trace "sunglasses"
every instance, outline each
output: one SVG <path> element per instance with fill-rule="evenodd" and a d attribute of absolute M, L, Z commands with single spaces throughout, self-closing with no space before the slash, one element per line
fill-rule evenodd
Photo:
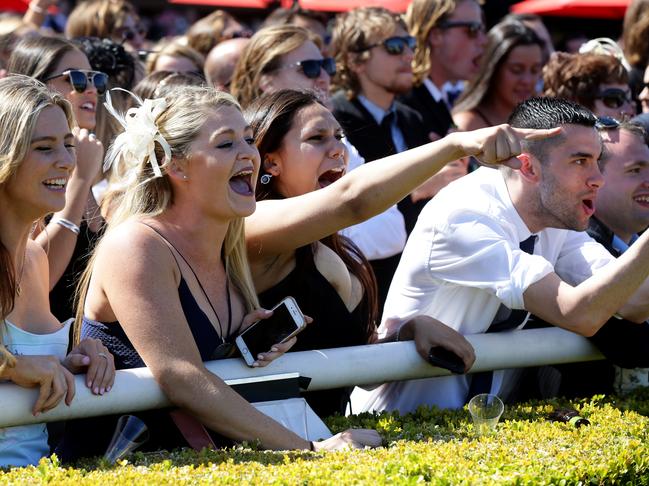
<path fill-rule="evenodd" d="M 368 50 L 378 46 L 383 46 L 387 53 L 391 55 L 401 55 L 405 51 L 406 47 L 413 51 L 416 47 L 416 39 L 412 36 L 394 36 L 388 38 L 381 42 L 367 46 L 355 52 L 360 52 Z"/>
<path fill-rule="evenodd" d="M 137 36 L 144 37 L 146 33 L 146 29 L 141 26 L 136 27 L 128 27 L 118 28 L 117 31 L 118 36 L 121 36 L 122 42 L 127 41 L 133 41 Z"/>
<path fill-rule="evenodd" d="M 437 27 L 443 30 L 446 30 L 454 28 L 465 28 L 467 33 L 469 37 L 473 38 L 477 38 L 481 34 L 485 34 L 485 27 L 483 23 L 478 21 L 444 21 L 437 25 Z"/>
<path fill-rule="evenodd" d="M 89 82 L 95 86 L 98 95 L 103 95 L 107 89 L 108 75 L 105 73 L 97 71 L 81 70 L 67 70 L 62 73 L 50 77 L 44 80 L 47 81 L 60 77 L 67 76 L 68 80 L 75 91 L 83 94 L 86 90 Z"/>
<path fill-rule="evenodd" d="M 616 109 L 621 108 L 624 104 L 632 102 L 631 96 L 629 92 L 622 89 L 616 88 L 610 88 L 598 93 L 595 97 L 595 99 L 601 99 L 603 103 L 606 107 Z"/>
<path fill-rule="evenodd" d="M 303 74 L 310 79 L 317 79 L 320 75 L 323 69 L 330 77 L 336 74 L 336 64 L 334 58 L 329 57 L 327 58 L 299 61 L 282 67 L 285 68 L 300 67 Z"/>
<path fill-rule="evenodd" d="M 620 127 L 620 122 L 616 119 L 612 117 L 606 116 L 598 117 L 595 126 L 598 130 L 616 129 Z"/>

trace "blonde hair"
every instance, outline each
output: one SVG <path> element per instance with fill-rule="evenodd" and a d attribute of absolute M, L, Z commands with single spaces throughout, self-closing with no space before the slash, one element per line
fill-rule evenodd
<path fill-rule="evenodd" d="M 0 80 L 0 187 L 13 177 L 30 150 L 32 135 L 39 117 L 43 110 L 52 106 L 58 106 L 64 112 L 69 126 L 75 126 L 71 105 L 59 94 L 49 90 L 44 84 L 30 77 L 21 75 L 12 75 Z M 0 326 L 4 326 L 4 320 L 13 309 L 18 284 L 12 256 L 0 240 Z M 11 366 L 13 362 L 11 354 L 2 346 L 2 329 L 0 329 L 0 371 L 7 365 Z"/>
<path fill-rule="evenodd" d="M 634 67 L 644 70 L 649 60 L 649 52 L 647 48 L 647 41 L 649 33 L 649 0 L 633 0 L 627 8 L 624 19 L 622 36 L 624 52 L 627 60 Z"/>
<path fill-rule="evenodd" d="M 187 33 L 187 39 L 188 45 L 203 55 L 206 56 L 213 47 L 224 39 L 223 35 L 228 23 L 235 18 L 225 11 L 219 9 L 195 22 L 189 29 Z"/>
<path fill-rule="evenodd" d="M 116 29 L 123 27 L 128 17 L 139 18 L 133 5 L 129 2 L 125 0 L 87 0 L 77 4 L 70 14 L 65 29 L 66 38 L 88 37 L 113 38 Z"/>
<path fill-rule="evenodd" d="M 155 154 L 163 175 L 156 178 L 152 166 L 147 155 L 140 160 L 127 160 L 125 147 L 117 145 L 124 138 L 117 138 L 107 154 L 108 159 L 113 153 L 118 155 L 113 172 L 123 183 L 123 192 L 110 219 L 106 235 L 121 224 L 134 218 L 154 217 L 160 215 L 173 204 L 173 190 L 166 172 L 171 163 L 171 159 L 165 160 L 163 147 L 157 142 L 155 146 Z M 160 134 L 169 145 L 172 158 L 187 160 L 191 163 L 191 146 L 210 114 L 223 107 L 234 107 L 240 110 L 239 105 L 231 95 L 207 87 L 177 86 L 165 96 L 166 108 L 156 117 L 155 122 Z M 230 222 L 223 245 L 226 275 L 243 297 L 247 311 L 251 311 L 259 306 L 247 258 L 244 233 L 244 218 L 239 218 Z M 77 337 L 83 314 L 83 307 L 97 250 L 96 249 L 77 287 L 77 317 L 75 325 L 75 336 Z"/>
<path fill-rule="evenodd" d="M 360 93 L 360 82 L 357 76 L 351 68 L 352 65 L 363 63 L 371 56 L 370 52 L 367 48 L 391 35 L 400 27 L 407 31 L 406 26 L 400 16 L 382 7 L 366 7 L 354 9 L 338 16 L 332 30 L 331 48 L 336 60 L 337 72 L 332 82 L 333 90 L 343 89 L 350 100 Z"/>
<path fill-rule="evenodd" d="M 153 53 L 152 53 L 147 57 L 146 70 L 148 75 L 155 71 L 155 67 L 158 60 L 161 56 L 178 57 L 186 58 L 195 64 L 198 72 L 203 72 L 205 61 L 205 57 L 198 51 L 190 46 L 181 44 L 178 40 L 174 40 L 170 41 L 163 41 L 159 43 Z"/>
<path fill-rule="evenodd" d="M 260 86 L 261 79 L 264 74 L 270 73 L 280 67 L 281 56 L 285 55 L 300 47 L 306 42 L 312 41 L 321 49 L 321 41 L 318 35 L 312 34 L 304 28 L 293 25 L 279 25 L 269 27 L 259 30 L 245 47 L 238 61 L 233 74 L 230 91 L 244 108 L 261 95 L 263 92 Z"/>

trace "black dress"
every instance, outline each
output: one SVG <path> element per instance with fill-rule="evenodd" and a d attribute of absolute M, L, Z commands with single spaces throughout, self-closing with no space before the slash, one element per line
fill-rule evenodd
<path fill-rule="evenodd" d="M 329 282 L 318 270 L 315 263 L 311 245 L 296 249 L 296 265 L 294 270 L 275 286 L 259 294 L 260 304 L 266 308 L 271 308 L 287 296 L 293 296 L 303 313 L 314 319 L 298 336 L 297 341 L 290 351 L 300 351 L 343 347 L 367 344 L 364 319 L 360 303 L 351 313 L 347 308 L 337 292 Z M 343 414 L 351 391 L 348 387 L 303 393 L 304 397 L 316 413 L 320 416 L 328 416 L 337 413 Z"/>

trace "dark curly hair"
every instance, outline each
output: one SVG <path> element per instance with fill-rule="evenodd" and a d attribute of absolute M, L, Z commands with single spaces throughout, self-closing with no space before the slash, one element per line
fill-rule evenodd
<path fill-rule="evenodd" d="M 592 110 L 594 107 L 597 94 L 602 84 L 628 84 L 628 73 L 620 61 L 613 56 L 597 54 L 572 54 L 561 52 L 555 52 L 543 70 L 544 89 L 543 96 L 563 98 L 574 101 Z"/>
<path fill-rule="evenodd" d="M 72 40 L 86 55 L 92 68 L 105 73 L 109 76 L 110 87 L 119 87 L 130 90 L 133 86 L 136 70 L 134 57 L 126 51 L 122 45 L 107 38 L 89 37 L 79 37 Z"/>

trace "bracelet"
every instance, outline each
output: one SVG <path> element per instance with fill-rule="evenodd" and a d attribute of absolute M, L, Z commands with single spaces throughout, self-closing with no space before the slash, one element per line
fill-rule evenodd
<path fill-rule="evenodd" d="M 46 15 L 47 13 L 47 9 L 39 6 L 32 3 L 30 3 L 28 7 L 29 9 L 38 14 L 42 15 Z"/>
<path fill-rule="evenodd" d="M 52 218 L 52 222 L 54 222 L 65 228 L 70 231 L 76 235 L 79 235 L 80 231 L 80 230 L 79 226 L 78 226 L 71 221 L 64 218 L 55 217 L 57 218 Z"/>

